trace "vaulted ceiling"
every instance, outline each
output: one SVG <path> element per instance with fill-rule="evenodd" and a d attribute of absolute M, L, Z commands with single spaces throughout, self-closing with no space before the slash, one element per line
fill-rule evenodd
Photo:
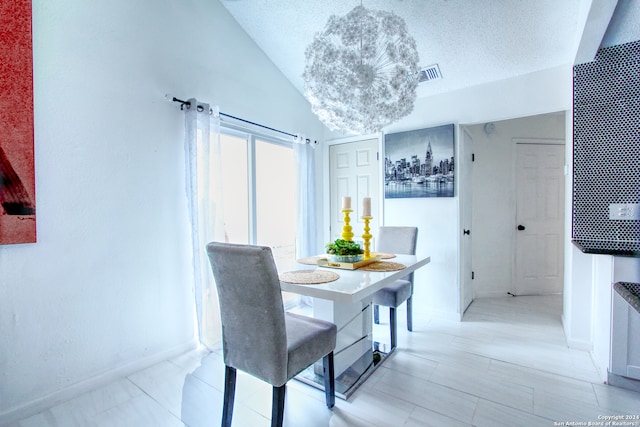
<path fill-rule="evenodd" d="M 574 63 L 592 0 L 362 0 L 363 7 L 393 12 L 405 20 L 410 34 L 415 38 L 422 66 L 438 64 L 443 78 L 421 84 L 418 88 L 418 98 L 526 74 L 541 70 Z M 344 15 L 362 2 L 357 0 L 219 0 L 247 33 L 300 92 L 304 93 L 303 73 L 305 64 L 305 50 L 312 41 L 315 33 L 322 31 L 330 15 Z"/>

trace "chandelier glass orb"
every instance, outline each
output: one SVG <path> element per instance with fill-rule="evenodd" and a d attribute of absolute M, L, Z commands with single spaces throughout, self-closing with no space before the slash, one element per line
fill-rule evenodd
<path fill-rule="evenodd" d="M 375 132 L 409 114 L 413 109 L 416 93 L 419 56 L 417 52 L 415 40 L 408 34 L 404 20 L 390 12 L 366 9 L 362 6 L 358 6 L 342 17 L 331 15 L 322 33 L 316 34 L 313 42 L 305 49 L 306 64 L 303 76 L 305 83 L 305 95 L 319 119 L 332 130 L 339 130 L 363 134 Z"/>

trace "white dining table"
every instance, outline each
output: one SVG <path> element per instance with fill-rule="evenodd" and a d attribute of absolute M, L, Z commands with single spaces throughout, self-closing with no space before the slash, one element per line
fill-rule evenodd
<path fill-rule="evenodd" d="M 283 291 L 295 293 L 313 298 L 313 317 L 329 321 L 337 325 L 338 330 L 336 347 L 334 351 L 334 358 L 337 396 L 347 399 L 373 371 L 383 359 L 391 353 L 391 348 L 374 342 L 373 332 L 372 305 L 373 294 L 384 287 L 426 265 L 431 261 L 429 256 L 399 255 L 393 258 L 379 261 L 404 264 L 404 269 L 392 271 L 368 271 L 360 269 L 352 270 L 326 267 L 297 263 L 281 272 L 299 270 L 320 269 L 333 271 L 340 276 L 337 280 L 325 283 L 315 284 L 290 283 L 281 281 L 281 287 Z M 320 363 L 312 372 L 307 372 L 297 378 L 316 386 L 322 388 L 322 372 Z"/>

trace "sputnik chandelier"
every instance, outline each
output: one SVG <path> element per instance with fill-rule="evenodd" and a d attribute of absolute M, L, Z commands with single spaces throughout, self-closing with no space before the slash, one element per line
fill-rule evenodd
<path fill-rule="evenodd" d="M 361 4 L 342 17 L 331 15 L 322 33 L 317 33 L 312 43 L 305 51 L 306 64 L 303 76 L 305 83 L 305 95 L 311 104 L 313 111 L 325 125 L 331 129 L 363 134 L 380 131 L 383 127 L 409 114 L 413 109 L 416 93 L 419 56 L 417 52 L 415 40 L 408 34 L 404 20 L 391 12 L 365 9 Z"/>

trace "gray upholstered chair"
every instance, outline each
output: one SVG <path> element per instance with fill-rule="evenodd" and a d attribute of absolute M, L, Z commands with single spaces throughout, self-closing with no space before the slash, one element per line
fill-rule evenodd
<path fill-rule="evenodd" d="M 397 321 L 396 308 L 400 306 L 403 302 L 407 301 L 407 329 L 412 332 L 412 315 L 413 273 L 407 276 L 376 292 L 373 297 L 374 311 L 374 323 L 379 324 L 379 307 L 380 305 L 389 307 L 390 331 L 391 348 L 394 349 L 397 344 Z M 379 228 L 378 236 L 376 238 L 376 251 L 388 253 L 415 255 L 416 249 L 418 228 L 414 227 L 386 226 Z"/>
<path fill-rule="evenodd" d="M 222 327 L 223 355 L 225 366 L 225 384 L 222 426 L 231 426 L 235 391 L 236 369 L 241 370 L 271 384 L 273 388 L 272 426 L 281 426 L 283 422 L 286 382 L 319 359 L 323 359 L 326 404 L 330 408 L 334 407 L 335 399 L 333 358 L 337 329 L 333 323 L 284 312 L 280 284 L 271 249 L 267 247 L 211 242 L 206 247 L 218 291 Z"/>

